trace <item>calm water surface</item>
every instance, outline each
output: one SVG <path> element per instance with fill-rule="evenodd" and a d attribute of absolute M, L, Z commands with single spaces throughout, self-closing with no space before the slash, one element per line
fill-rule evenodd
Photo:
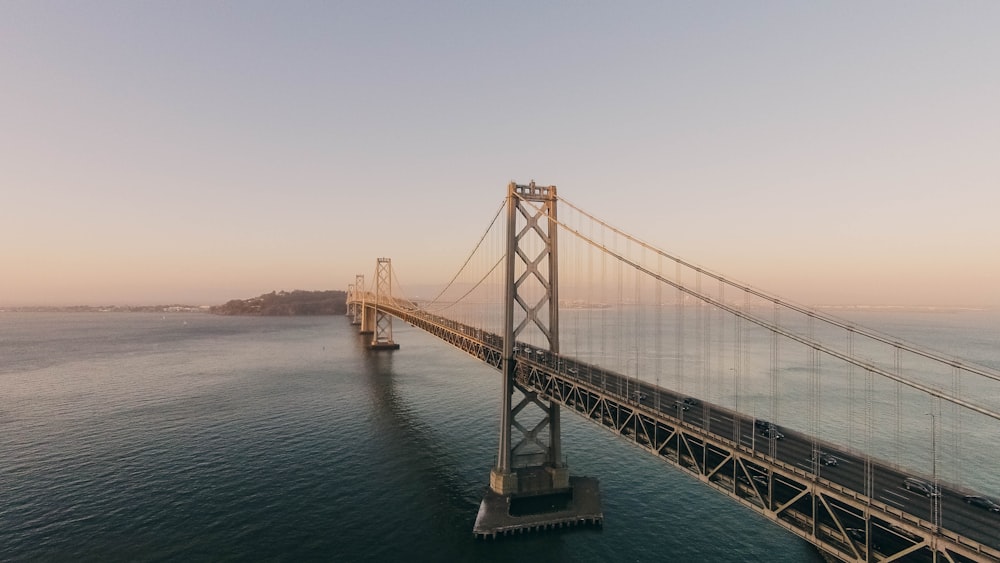
<path fill-rule="evenodd" d="M 572 414 L 564 416 L 564 451 L 574 473 L 600 478 L 606 527 L 537 535 L 494 542 L 475 542 L 470 532 L 495 454 L 498 422 L 499 375 L 476 360 L 403 323 L 396 323 L 395 338 L 403 347 L 395 353 L 370 353 L 345 317 L 289 318 L 220 317 L 203 314 L 0 313 L 0 561 L 189 561 L 193 560 L 350 561 L 821 561 L 810 546 L 607 431 Z"/>

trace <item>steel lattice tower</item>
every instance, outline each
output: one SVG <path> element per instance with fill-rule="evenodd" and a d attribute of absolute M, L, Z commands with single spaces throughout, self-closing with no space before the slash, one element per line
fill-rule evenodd
<path fill-rule="evenodd" d="M 354 284 L 349 284 L 346 294 L 345 301 L 345 316 L 352 316 L 354 306 L 353 304 L 355 288 Z"/>
<path fill-rule="evenodd" d="M 391 258 L 378 258 L 376 270 L 376 284 L 375 301 L 373 311 L 373 336 L 368 348 L 375 349 L 398 349 L 399 345 L 392 340 L 392 315 L 378 309 L 381 303 L 388 304 L 392 303 L 391 281 L 392 277 Z"/>
<path fill-rule="evenodd" d="M 496 494 L 506 495 L 519 492 L 524 487 L 518 483 L 518 469 L 543 468 L 550 478 L 549 491 L 569 488 L 568 469 L 562 459 L 561 448 L 559 405 L 553 402 L 543 403 L 535 393 L 518 388 L 524 397 L 517 405 L 513 405 L 513 390 L 517 387 L 514 351 L 518 336 L 530 328 L 536 329 L 547 341 L 550 353 L 559 354 L 557 233 L 556 224 L 556 186 L 519 185 L 512 182 L 508 185 L 505 321 L 504 329 L 503 370 L 504 375 L 499 448 L 496 467 L 491 471 L 491 488 Z M 515 417 L 533 412 L 524 408 L 534 403 L 545 414 L 532 426 L 522 425 Z M 547 427 L 549 439 L 547 445 L 538 439 L 538 434 Z M 514 429 L 520 433 L 520 441 L 513 443 Z M 518 228 L 519 216 L 524 225 Z"/>
<path fill-rule="evenodd" d="M 355 301 L 353 308 L 352 325 L 360 325 L 360 332 L 363 334 L 372 332 L 367 327 L 364 320 L 365 314 L 365 297 L 367 292 L 363 274 L 357 274 L 354 286 L 357 295 Z"/>

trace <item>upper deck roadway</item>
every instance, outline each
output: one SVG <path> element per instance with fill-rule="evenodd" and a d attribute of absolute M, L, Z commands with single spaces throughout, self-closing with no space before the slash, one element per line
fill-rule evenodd
<path fill-rule="evenodd" d="M 963 497 L 974 493 L 941 483 L 940 529 L 933 524 L 932 498 L 905 488 L 906 470 L 831 444 L 819 444 L 810 436 L 794 429 L 773 427 L 782 437 L 767 430 L 768 424 L 741 413 L 563 356 L 520 343 L 515 346 L 516 380 L 522 390 L 563 405 L 629 439 L 664 460 L 696 475 L 699 479 L 840 559 L 859 561 L 1000 561 L 1000 514 L 966 503 Z M 380 303 L 378 309 L 417 326 L 499 369 L 502 364 L 502 336 L 421 311 L 408 303 Z M 816 449 L 836 459 L 836 465 L 825 465 L 811 458 Z M 866 494 L 866 475 L 871 475 L 871 494 Z"/>

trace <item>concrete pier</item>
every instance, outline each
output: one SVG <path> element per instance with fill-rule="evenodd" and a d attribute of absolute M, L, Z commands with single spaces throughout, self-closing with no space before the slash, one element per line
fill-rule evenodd
<path fill-rule="evenodd" d="M 505 536 L 579 526 L 601 526 L 603 522 L 598 480 L 590 477 L 569 477 L 569 488 L 560 492 L 541 495 L 501 495 L 488 488 L 481 503 L 473 531 L 476 539 L 494 539 Z M 528 508 L 516 509 L 519 503 Z M 512 514 L 512 504 L 515 508 Z"/>

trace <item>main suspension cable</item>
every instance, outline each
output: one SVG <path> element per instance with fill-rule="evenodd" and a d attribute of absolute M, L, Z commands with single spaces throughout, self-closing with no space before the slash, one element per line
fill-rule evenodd
<path fill-rule="evenodd" d="M 586 217 L 617 234 L 627 238 L 679 264 L 770 302 L 807 316 L 812 317 L 841 329 L 851 331 L 876 341 L 937 362 L 959 368 L 964 371 L 1000 382 L 1000 374 L 982 366 L 971 364 L 947 357 L 874 331 L 788 301 L 736 281 L 686 261 L 619 229 L 583 210 L 560 195 L 559 200 Z M 561 224 L 565 228 L 570 228 Z"/>
<path fill-rule="evenodd" d="M 555 219 L 550 219 L 565 230 L 603 252 L 661 282 L 669 285 L 688 295 L 733 314 L 783 337 L 845 362 L 852 363 L 882 377 L 924 393 L 964 407 L 994 419 L 1000 420 L 1000 412 L 919 382 L 910 380 L 897 372 L 883 369 L 867 361 L 849 356 L 824 344 L 792 332 L 780 325 L 778 312 L 781 307 L 806 314 L 885 343 L 890 343 L 898 348 L 993 379 L 1000 380 L 1000 376 L 952 360 L 948 360 L 929 352 L 882 337 L 872 332 L 823 315 L 803 307 L 792 305 L 787 302 L 742 285 L 736 284 L 717 274 L 712 273 L 674 257 L 657 248 L 615 228 L 567 202 L 574 209 L 618 234 L 646 246 L 672 260 L 679 265 L 683 264 L 699 272 L 768 300 L 774 305 L 774 318 L 773 322 L 738 309 L 707 295 L 697 292 L 677 281 L 670 280 L 599 242 L 588 237 L 578 230 Z"/>
<path fill-rule="evenodd" d="M 475 255 L 490 232 L 491 232 L 506 204 L 506 199 L 500 206 L 486 230 L 478 241 L 475 247 L 470 253 L 462 265 L 446 286 L 439 294 L 426 304 L 426 308 L 436 304 L 443 294 L 448 291 Z"/>

